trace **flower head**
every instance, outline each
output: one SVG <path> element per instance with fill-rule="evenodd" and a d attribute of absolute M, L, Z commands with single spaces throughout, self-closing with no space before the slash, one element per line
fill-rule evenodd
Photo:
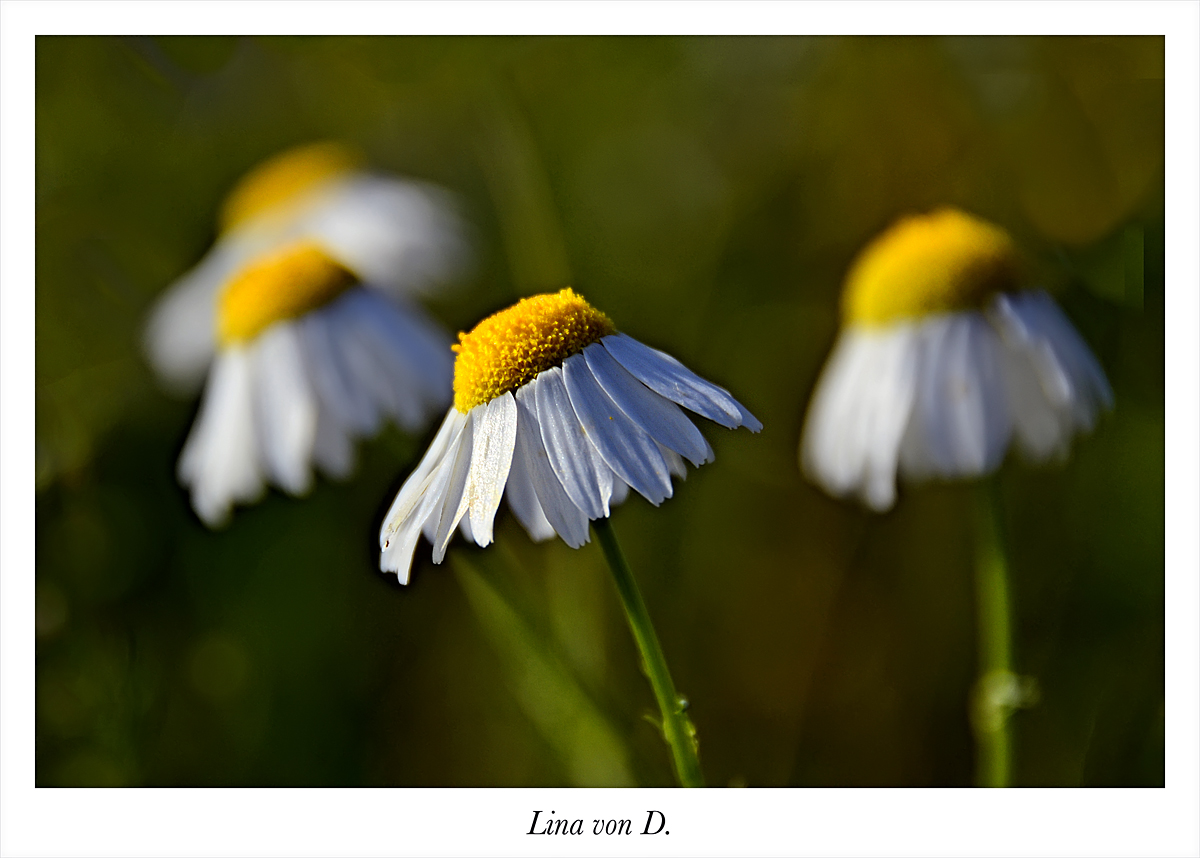
<path fill-rule="evenodd" d="M 375 433 L 386 417 L 415 432 L 445 403 L 452 367 L 447 334 L 404 298 L 454 274 L 464 251 L 461 230 L 447 198 L 436 188 L 363 171 L 358 153 L 338 144 L 320 143 L 281 153 L 239 181 L 221 208 L 218 240 L 201 262 L 172 285 L 153 310 L 147 327 L 146 348 L 152 364 L 169 386 L 186 391 L 207 377 L 200 410 L 179 460 L 179 478 L 191 491 L 193 508 L 208 525 L 225 521 L 233 502 L 254 500 L 269 482 L 297 494 L 309 489 L 313 462 L 334 477 L 348 474 L 353 464 L 352 439 Z"/>
<path fill-rule="evenodd" d="M 1049 296 L 1040 291 L 1020 291 L 1022 266 L 1015 244 L 1002 229 L 953 208 L 902 219 L 867 246 L 850 268 L 843 296 L 843 329 L 813 394 L 801 446 L 802 466 L 811 477 L 836 496 L 856 494 L 877 511 L 893 505 L 897 472 L 909 478 L 976 476 L 997 468 L 1012 440 L 1027 458 L 1038 461 L 1065 454 L 1075 433 L 1092 429 L 1098 411 L 1112 406 L 1112 393 L 1102 370 L 1082 339 Z"/>
<path fill-rule="evenodd" d="M 616 331 L 610 319 L 568 288 L 558 293 L 529 297 L 479 323 L 470 333 L 460 334 L 454 376 L 455 400 L 426 455 L 401 488 L 385 518 L 380 537 L 382 567 L 406 583 L 417 538 L 423 533 L 433 545 L 433 560 L 440 563 L 456 527 L 482 547 L 492 542 L 493 520 L 503 495 L 530 536 L 539 541 L 557 535 L 574 548 L 588 542 L 588 521 L 604 517 L 634 489 L 656 506 L 673 493 L 671 476 L 686 476 L 685 459 L 698 466 L 713 459 L 712 449 L 680 405 L 731 429 L 742 425 L 757 433 L 762 425 L 726 391 L 700 378 L 673 358 Z"/>

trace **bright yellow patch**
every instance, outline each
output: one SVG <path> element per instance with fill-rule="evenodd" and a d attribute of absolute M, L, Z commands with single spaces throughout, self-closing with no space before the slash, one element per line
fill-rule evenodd
<path fill-rule="evenodd" d="M 356 150 L 338 143 L 326 142 L 295 148 L 276 155 L 257 167 L 240 180 L 225 200 L 219 218 L 219 229 L 223 233 L 275 207 L 284 205 L 322 183 L 354 171 L 363 161 Z"/>
<path fill-rule="evenodd" d="M 358 282 L 355 275 L 325 254 L 323 250 L 311 242 L 299 242 L 264 258 L 242 270 L 225 288 L 220 297 L 217 314 L 218 339 L 223 344 L 248 340 L 276 321 L 298 317 L 327 303 Z"/>
<path fill-rule="evenodd" d="M 464 415 L 477 405 L 485 403 L 506 392 L 516 390 L 544 371 L 561 364 L 567 358 L 616 330 L 610 319 L 573 292 L 570 287 L 555 294 L 544 294 L 522 299 L 515 305 L 483 320 L 469 333 L 459 333 L 460 342 L 452 347 L 457 354 L 454 378 L 455 408 Z"/>
<path fill-rule="evenodd" d="M 859 255 L 848 274 L 843 295 L 843 312 L 846 323 L 883 324 L 899 319 L 980 307 L 995 292 L 1016 288 L 1019 271 L 1019 255 L 1009 235 L 1000 228 L 950 207 L 928 214 L 903 218 L 871 242 Z"/>

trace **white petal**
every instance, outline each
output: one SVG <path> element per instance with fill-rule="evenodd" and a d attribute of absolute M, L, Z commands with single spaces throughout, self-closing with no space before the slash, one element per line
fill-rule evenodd
<path fill-rule="evenodd" d="M 653 439 L 636 425 L 617 405 L 598 383 L 583 355 L 577 354 L 565 359 L 562 369 L 563 378 L 573 409 L 588 439 L 615 474 L 657 506 L 673 493 L 669 471 Z"/>
<path fill-rule="evenodd" d="M 588 519 L 585 513 L 572 502 L 553 470 L 542 439 L 535 392 L 538 379 L 518 389 L 516 396 L 518 407 L 518 430 L 514 456 L 516 468 L 526 470 L 533 485 L 538 502 L 548 522 L 570 547 L 577 548 L 589 541 Z M 534 535 L 527 523 L 527 529 Z"/>
<path fill-rule="evenodd" d="M 920 324 L 921 347 L 918 366 L 918 385 L 912 418 L 901 447 L 901 469 L 905 475 L 951 477 L 976 476 L 994 469 L 1002 459 L 1011 434 L 1012 424 L 1002 370 L 1002 352 L 997 336 L 979 313 L 956 313 L 929 319 Z"/>
<path fill-rule="evenodd" d="M 151 313 L 146 326 L 144 346 L 151 364 L 168 385 L 180 392 L 190 391 L 200 384 L 213 358 L 216 338 L 215 315 L 216 299 L 230 272 L 234 254 L 218 245 L 199 264 L 172 284 L 158 300 Z"/>
<path fill-rule="evenodd" d="M 373 296 L 373 300 L 362 300 L 365 290 L 360 288 L 347 293 L 323 311 L 329 313 L 329 321 L 348 373 L 380 410 L 391 416 L 404 428 L 410 431 L 417 431 L 425 422 L 427 407 L 422 391 L 424 384 L 420 373 L 398 357 L 396 349 L 377 329 L 372 317 L 377 307 L 378 296 Z"/>
<path fill-rule="evenodd" d="M 627 499 L 630 488 L 629 484 L 618 477 L 614 477 L 612 492 L 609 502 L 610 508 L 618 506 Z"/>
<path fill-rule="evenodd" d="M 591 519 L 606 517 L 609 513 L 609 500 L 612 494 L 613 472 L 588 440 L 569 399 L 560 368 L 555 367 L 541 373 L 529 384 L 533 389 L 537 405 L 537 417 L 542 439 L 552 469 L 573 503 Z"/>
<path fill-rule="evenodd" d="M 446 458 L 450 464 L 449 479 L 441 507 L 431 514 L 430 525 L 436 521 L 436 526 L 433 530 L 433 549 L 432 558 L 435 563 L 441 563 L 444 558 L 446 549 L 455 529 L 469 508 L 466 487 L 469 476 L 475 436 L 482 413 L 481 406 L 476 406 L 468 416 L 466 424 L 457 441 L 457 446 L 447 450 Z"/>
<path fill-rule="evenodd" d="M 648 387 L 668 399 L 731 429 L 744 425 L 753 432 L 761 431 L 762 425 L 725 390 L 701 378 L 673 357 L 622 334 L 613 334 L 600 341 L 617 362 Z"/>
<path fill-rule="evenodd" d="M 1006 378 L 1011 399 L 1016 433 L 1023 453 L 1035 460 L 1066 454 L 1073 433 L 1091 430 L 1099 410 L 1112 407 L 1112 393 L 1102 369 L 1080 336 L 1048 295 L 1038 292 L 998 296 L 988 316 L 999 332 L 1006 351 Z"/>
<path fill-rule="evenodd" d="M 1065 365 L 1082 407 L 1081 412 L 1093 417 L 1096 405 L 1106 409 L 1113 406 L 1113 393 L 1102 368 L 1084 340 L 1052 298 L 1044 292 L 1031 292 L 1009 297 L 1018 313 L 1035 334 L 1043 339 Z"/>
<path fill-rule="evenodd" d="M 537 498 L 532 476 L 533 463 L 529 459 L 524 447 L 525 443 L 520 425 L 522 418 L 518 415 L 518 429 L 514 447 L 513 460 L 506 487 L 506 496 L 513 513 L 534 541 L 543 541 L 553 537 L 556 532 L 554 528 L 549 522 Z"/>
<path fill-rule="evenodd" d="M 396 572 L 400 583 L 408 583 L 412 557 L 417 541 L 436 511 L 442 507 L 453 470 L 455 452 L 467 422 L 467 417 L 452 409 L 425 457 L 403 486 L 385 520 L 385 525 L 381 533 L 381 570 Z"/>
<path fill-rule="evenodd" d="M 179 481 L 190 488 L 193 508 L 207 525 L 215 526 L 225 521 L 234 502 L 253 500 L 261 494 L 263 486 L 259 473 L 257 446 L 254 423 L 253 374 L 250 357 L 243 347 L 231 347 L 216 356 L 202 399 L 198 415 L 180 456 L 178 471 Z"/>
<path fill-rule="evenodd" d="M 671 449 L 659 445 L 659 449 L 671 474 L 682 480 L 686 480 L 687 472 L 683 457 Z M 613 505 L 620 503 L 616 498 L 616 492 L 614 491 Z"/>
<path fill-rule="evenodd" d="M 1038 370 L 1030 353 L 1022 349 L 1004 348 L 1003 353 L 1005 386 L 1012 413 L 1014 434 L 1018 447 L 1025 456 L 1034 461 L 1042 461 L 1053 456 L 1065 455 L 1071 435 L 1070 418 L 1055 407 L 1047 396 L 1043 382 L 1044 374 Z"/>
<path fill-rule="evenodd" d="M 462 223 L 455 212 L 452 200 L 445 192 L 432 186 L 366 174 L 360 174 L 338 183 L 306 217 L 298 228 L 318 239 L 366 281 L 382 284 L 397 290 L 414 291 L 455 275 L 462 267 L 466 254 Z"/>
<path fill-rule="evenodd" d="M 255 371 L 255 396 L 262 463 L 270 480 L 293 494 L 302 494 L 311 487 L 311 457 L 317 429 L 318 407 L 308 381 L 296 331 L 290 323 L 277 323 L 266 330 L 248 347 Z"/>
<path fill-rule="evenodd" d="M 471 534 L 477 545 L 486 546 L 492 542 L 494 517 L 499 506 L 511 467 L 517 427 L 517 405 L 511 393 L 507 392 L 476 408 L 481 412 L 476 426 L 466 492 Z"/>
<path fill-rule="evenodd" d="M 691 422 L 677 405 L 651 390 L 635 378 L 616 361 L 601 343 L 595 343 L 584 349 L 583 354 L 597 381 L 623 412 L 660 444 L 685 456 L 697 467 L 710 460 L 711 449 L 697 427 Z"/>
<path fill-rule="evenodd" d="M 421 461 L 405 481 L 385 516 L 380 535 L 380 548 L 387 549 L 390 537 L 412 516 L 429 485 L 429 477 L 441 464 L 452 444 L 456 444 L 466 425 L 468 418 L 454 408 L 450 408 L 438 431 Z M 424 524 L 424 518 L 418 522 L 418 527 Z"/>
<path fill-rule="evenodd" d="M 310 374 L 322 404 L 331 411 L 339 423 L 358 435 L 372 435 L 378 431 L 382 415 L 369 388 L 359 380 L 345 354 L 346 348 L 353 340 L 345 338 L 335 303 L 326 308 L 306 315 L 297 322 Z"/>
<path fill-rule="evenodd" d="M 441 467 L 427 478 L 427 484 L 412 517 L 403 522 L 393 533 L 386 546 L 381 552 L 380 569 L 385 572 L 396 572 L 399 583 L 406 584 L 410 579 L 412 559 L 417 542 L 422 532 L 422 516 L 428 516 L 442 498 L 449 476 L 448 463 L 443 462 Z"/>
<path fill-rule="evenodd" d="M 387 296 L 368 286 L 348 293 L 341 300 L 359 305 L 358 315 L 362 322 L 361 333 L 370 339 L 389 364 L 398 368 L 397 378 L 403 377 L 420 404 L 422 410 L 440 410 L 448 405 L 452 390 L 454 359 L 449 335 L 417 307 Z"/>
<path fill-rule="evenodd" d="M 475 536 L 470 524 L 469 506 L 468 509 L 468 514 L 463 516 L 460 520 L 459 525 L 459 530 L 466 542 L 475 541 Z"/>
<path fill-rule="evenodd" d="M 884 510 L 894 503 L 896 467 L 901 437 L 910 414 L 915 383 L 914 355 L 916 338 L 911 325 L 901 324 L 883 328 L 849 327 L 839 337 L 815 390 L 803 434 L 802 455 L 805 472 L 836 497 L 855 492 L 873 509 Z"/>

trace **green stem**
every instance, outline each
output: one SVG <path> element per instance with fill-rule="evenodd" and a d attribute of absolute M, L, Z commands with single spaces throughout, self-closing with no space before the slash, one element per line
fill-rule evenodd
<path fill-rule="evenodd" d="M 646 607 L 631 571 L 622 553 L 608 518 L 593 520 L 592 525 L 607 559 L 647 675 L 662 714 L 664 736 L 671 749 L 677 778 L 682 786 L 695 787 L 704 785 L 697 753 L 695 730 L 684 711 L 682 702 L 676 691 Z"/>
<path fill-rule="evenodd" d="M 1010 782 L 1011 748 L 1008 720 L 1019 698 L 1018 680 L 1011 668 L 1010 602 L 1007 563 L 999 517 L 998 486 L 993 478 L 980 487 L 977 508 L 976 578 L 979 645 L 979 677 L 974 693 L 972 718 L 978 746 L 977 784 L 981 786 L 1006 787 Z"/>

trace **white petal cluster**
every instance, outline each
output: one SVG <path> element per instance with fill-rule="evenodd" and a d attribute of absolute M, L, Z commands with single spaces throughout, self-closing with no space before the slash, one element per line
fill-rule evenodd
<path fill-rule="evenodd" d="M 166 383 L 182 393 L 193 390 L 204 380 L 216 349 L 216 306 L 221 289 L 245 267 L 275 250 L 300 241 L 312 241 L 356 274 L 368 286 L 396 296 L 418 294 L 458 273 L 467 254 L 462 228 L 447 194 L 435 186 L 372 174 L 354 173 L 322 184 L 276 209 L 267 211 L 221 236 L 201 261 L 169 287 L 154 308 L 146 328 L 145 347 L 151 363 Z"/>
<path fill-rule="evenodd" d="M 1043 292 L 998 293 L 986 310 L 943 313 L 881 325 L 853 325 L 843 330 L 819 381 L 805 425 L 801 456 L 806 473 L 835 496 L 857 495 L 874 510 L 887 510 L 895 501 L 897 473 L 909 479 L 971 477 L 996 469 L 1012 441 L 1025 457 L 1035 462 L 1066 455 L 1073 435 L 1091 430 L 1099 410 L 1112 408 L 1112 391 L 1095 357 L 1052 299 Z"/>
<path fill-rule="evenodd" d="M 453 366 L 449 334 L 404 298 L 456 273 L 464 258 L 463 231 L 445 193 L 428 185 L 365 173 L 351 173 L 325 183 L 224 233 L 199 264 L 174 283 L 154 308 L 146 329 L 146 350 L 153 367 L 171 388 L 186 393 L 207 378 L 199 412 L 181 455 L 177 476 L 190 489 L 195 512 L 212 527 L 227 520 L 232 503 L 254 501 L 269 483 L 296 494 L 309 490 L 313 462 L 331 476 L 345 476 L 353 467 L 353 439 L 374 434 L 386 418 L 411 431 L 420 430 L 449 400 Z M 299 241 L 310 241 L 358 276 L 362 283 L 302 317 L 277 322 L 247 342 L 220 346 L 217 335 L 217 304 L 223 288 L 247 266 L 271 252 Z"/>
<path fill-rule="evenodd" d="M 725 390 L 704 380 L 671 357 L 620 333 L 599 340 L 514 391 L 505 393 L 463 414 L 452 407 L 423 460 L 405 482 L 385 517 L 380 536 L 382 570 L 395 571 L 403 584 L 408 580 L 413 552 L 421 533 L 433 544 L 433 560 L 440 563 L 456 527 L 482 547 L 492 542 L 493 521 L 503 494 L 518 520 L 536 541 L 559 535 L 569 546 L 578 547 L 589 541 L 588 521 L 604 517 L 634 489 L 656 506 L 673 494 L 671 476 L 686 477 L 685 459 L 697 466 L 713 460 L 713 450 L 680 406 L 730 428 L 744 426 L 757 433 L 762 425 Z"/>
<path fill-rule="evenodd" d="M 257 500 L 268 483 L 297 495 L 311 488 L 313 463 L 330 477 L 347 477 L 354 467 L 353 439 L 375 434 L 387 418 L 409 431 L 420 431 L 448 400 L 453 369 L 448 336 L 414 307 L 404 307 L 368 288 L 355 288 L 319 310 L 292 321 L 275 323 L 251 341 L 222 348 L 215 356 L 195 421 L 177 464 L 179 481 L 190 488 L 193 507 L 202 520 L 214 527 L 226 519 L 233 503 Z"/>

